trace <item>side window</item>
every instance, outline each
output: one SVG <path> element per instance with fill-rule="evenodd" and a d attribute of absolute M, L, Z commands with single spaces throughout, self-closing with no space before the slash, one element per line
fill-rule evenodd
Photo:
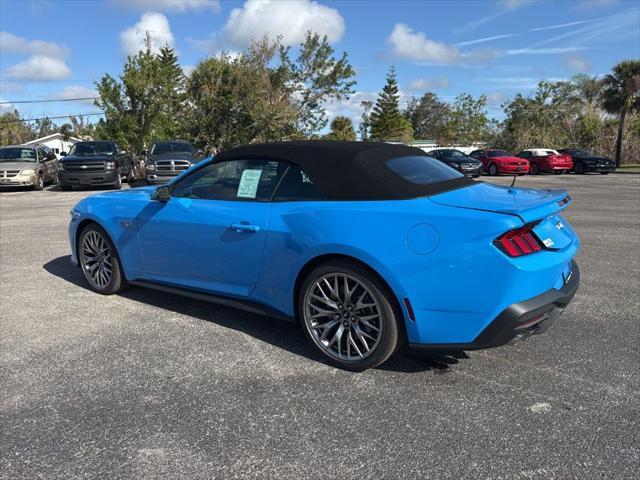
<path fill-rule="evenodd" d="M 528 151 L 524 151 L 519 153 L 521 154 L 516 155 L 521 158 L 527 159 L 531 159 L 532 157 L 532 152 Z"/>
<path fill-rule="evenodd" d="M 278 163 L 273 161 L 257 160 L 233 160 L 225 162 L 210 164 L 192 173 L 177 183 L 173 189 L 172 196 L 199 199 L 222 200 L 258 201 L 269 201 L 280 177 L 284 172 L 278 169 Z"/>
<path fill-rule="evenodd" d="M 325 197 L 306 174 L 296 165 L 288 165 L 284 163 L 279 163 L 278 167 L 279 171 L 284 169 L 284 176 L 280 182 L 273 199 L 275 201 L 295 201 L 318 200 L 324 199 Z"/>
<path fill-rule="evenodd" d="M 468 155 L 474 158 L 479 159 L 481 156 L 481 151 L 479 150 L 477 150 L 472 152 Z"/>

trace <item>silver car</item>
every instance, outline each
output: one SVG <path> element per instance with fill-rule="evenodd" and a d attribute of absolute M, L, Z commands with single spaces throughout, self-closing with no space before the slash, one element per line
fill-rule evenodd
<path fill-rule="evenodd" d="M 38 146 L 23 145 L 8 146 L 0 147 L 0 188 L 5 187 L 31 187 L 35 190 L 42 190 L 45 184 L 51 184 L 57 182 L 57 159 L 54 152 L 48 147 L 42 145 Z"/>

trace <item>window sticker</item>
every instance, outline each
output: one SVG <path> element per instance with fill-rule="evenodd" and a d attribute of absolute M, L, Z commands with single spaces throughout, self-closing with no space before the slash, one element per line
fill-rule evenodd
<path fill-rule="evenodd" d="M 258 186 L 261 178 L 262 170 L 260 169 L 248 169 L 243 171 L 238 188 L 237 195 L 238 198 L 256 198 Z"/>

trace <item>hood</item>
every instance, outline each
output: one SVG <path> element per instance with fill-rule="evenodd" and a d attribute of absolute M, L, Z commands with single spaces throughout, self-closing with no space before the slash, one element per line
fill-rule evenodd
<path fill-rule="evenodd" d="M 22 170 L 28 168 L 37 168 L 37 162 L 15 161 L 16 162 L 0 162 L 0 171 L 9 170 Z"/>
<path fill-rule="evenodd" d="M 561 205 L 557 204 L 568 195 L 566 190 L 559 189 L 553 190 L 520 188 L 494 185 L 480 182 L 468 187 L 451 191 L 430 197 L 431 201 L 443 205 L 468 209 L 500 213 L 519 216 L 526 224 L 565 208 L 570 204 L 570 200 Z"/>
<path fill-rule="evenodd" d="M 153 162 L 163 160 L 187 160 L 191 162 L 195 161 L 194 155 L 188 152 L 170 152 L 172 153 L 160 154 L 153 154 L 149 156 L 149 161 Z"/>
<path fill-rule="evenodd" d="M 152 193 L 156 190 L 157 186 L 141 186 L 143 187 L 138 187 L 121 190 L 111 190 L 94 194 L 88 197 L 114 198 L 123 199 L 125 198 L 133 200 L 140 199 L 148 199 Z"/>
<path fill-rule="evenodd" d="M 114 161 L 115 157 L 112 155 L 94 155 L 96 156 L 88 155 L 67 155 L 60 160 L 64 163 L 77 162 L 83 162 L 106 161 Z"/>

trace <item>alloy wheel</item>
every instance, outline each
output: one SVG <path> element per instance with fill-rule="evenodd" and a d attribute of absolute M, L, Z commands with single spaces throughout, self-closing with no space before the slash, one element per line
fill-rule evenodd
<path fill-rule="evenodd" d="M 91 230 L 82 238 L 81 255 L 81 262 L 83 271 L 87 279 L 93 287 L 99 290 L 105 289 L 111 282 L 113 275 L 113 257 L 111 248 L 105 238 L 97 231 Z"/>
<path fill-rule="evenodd" d="M 322 276 L 309 286 L 304 299 L 304 321 L 314 343 L 329 356 L 344 361 L 360 361 L 375 351 L 380 342 L 383 332 L 382 310 L 381 306 L 369 287 L 353 276 L 343 273 L 330 273 Z"/>

